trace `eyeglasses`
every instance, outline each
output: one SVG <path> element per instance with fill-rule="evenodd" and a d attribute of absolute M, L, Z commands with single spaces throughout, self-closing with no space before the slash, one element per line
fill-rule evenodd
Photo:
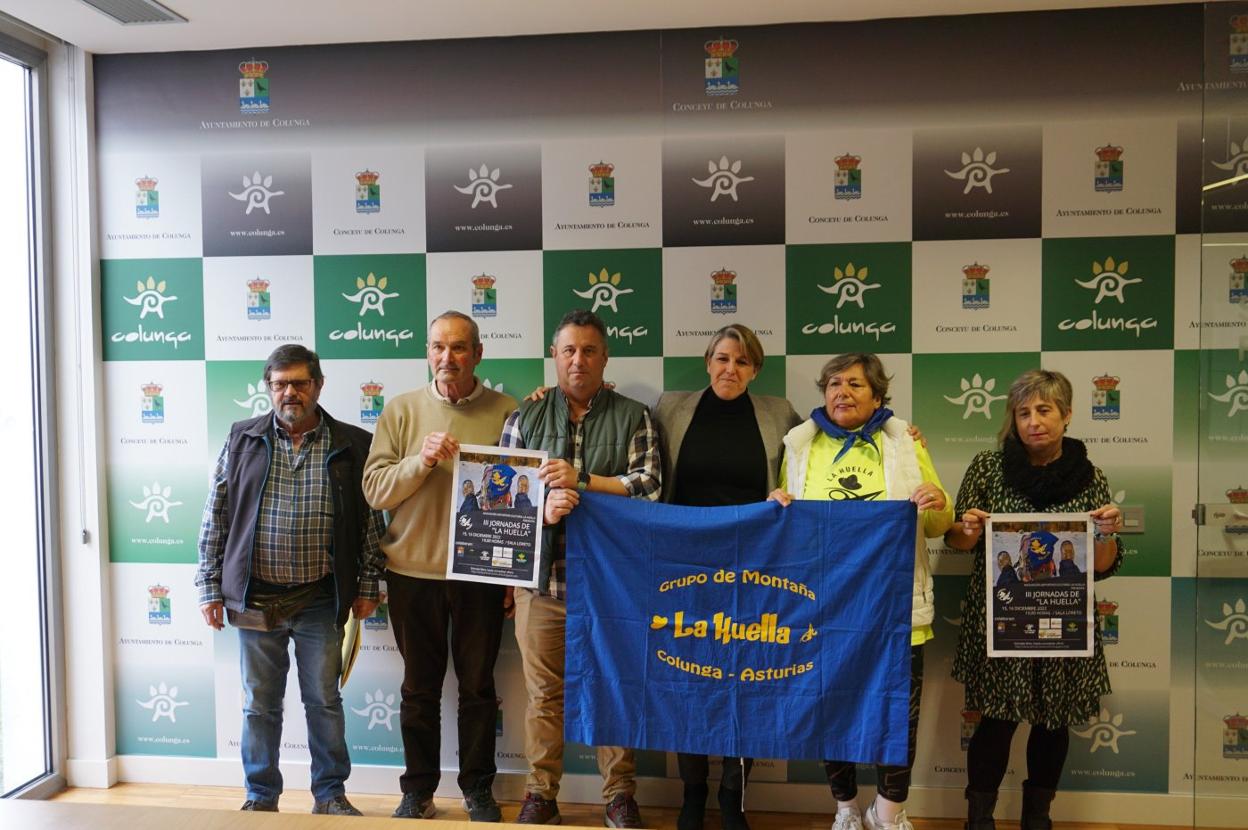
<path fill-rule="evenodd" d="M 300 393 L 306 392 L 314 382 L 312 379 L 296 379 L 294 380 L 271 380 L 267 382 L 268 389 L 274 393 L 278 393 L 289 387 Z"/>

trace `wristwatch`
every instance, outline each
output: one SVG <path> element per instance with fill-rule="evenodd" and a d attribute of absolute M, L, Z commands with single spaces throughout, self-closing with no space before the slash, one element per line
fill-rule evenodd
<path fill-rule="evenodd" d="M 590 474 L 584 471 L 579 471 L 577 477 L 576 489 L 580 492 L 584 492 L 588 489 L 590 482 Z"/>

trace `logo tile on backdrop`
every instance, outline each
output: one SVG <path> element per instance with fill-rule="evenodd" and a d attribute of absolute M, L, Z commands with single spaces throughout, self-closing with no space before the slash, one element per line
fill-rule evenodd
<path fill-rule="evenodd" d="M 913 236 L 914 240 L 1029 238 L 1040 236 L 1042 140 L 1039 127 L 1009 126 L 916 131 L 914 137 L 913 202 Z"/>
<path fill-rule="evenodd" d="M 1174 237 L 1141 236 L 1131 237 L 1080 239 L 1045 239 L 1043 245 L 1043 347 L 1048 350 L 1151 349 L 1173 347 Z"/>
<path fill-rule="evenodd" d="M 649 249 L 625 249 L 608 251 L 548 251 L 544 253 L 544 331 L 551 331 L 565 312 L 573 308 L 586 308 L 600 315 L 607 328 L 610 355 L 625 357 L 658 356 L 662 351 L 662 260 L 660 251 Z"/>
<path fill-rule="evenodd" d="M 789 246 L 787 253 L 787 353 L 792 354 L 835 354 L 849 351 L 904 352 L 910 349 L 911 325 L 911 249 L 909 243 L 867 243 L 856 245 L 819 245 Z"/>
<path fill-rule="evenodd" d="M 315 296 L 314 302 L 317 351 L 327 358 L 414 358 L 424 355 L 425 308 L 425 263 L 422 255 L 377 255 L 373 256 L 317 256 L 313 261 Z"/>
<path fill-rule="evenodd" d="M 705 139 L 667 139 L 663 145 L 663 219 L 664 245 L 671 246 L 754 244 L 782 244 L 784 240 L 785 191 L 784 140 L 779 136 L 721 138 L 713 136 Z"/>
<path fill-rule="evenodd" d="M 432 252 L 521 250 L 540 249 L 542 245 L 542 211 L 541 152 L 539 146 L 526 144 L 483 147 L 429 147 L 425 157 L 425 211 L 428 250 Z"/>
<path fill-rule="evenodd" d="M 199 259 L 173 260 L 102 260 L 101 268 L 102 318 L 104 333 L 104 360 L 198 360 L 203 358 L 203 317 L 202 272 Z"/>
<path fill-rule="evenodd" d="M 312 197 L 310 155 L 303 153 L 258 153 L 203 156 L 201 193 L 204 235 L 204 255 L 209 257 L 230 256 L 312 254 Z"/>

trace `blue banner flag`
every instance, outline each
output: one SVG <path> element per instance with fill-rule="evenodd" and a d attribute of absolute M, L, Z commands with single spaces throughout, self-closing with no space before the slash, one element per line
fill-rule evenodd
<path fill-rule="evenodd" d="M 910 645 L 916 511 L 909 501 L 850 502 L 796 501 L 786 509 L 771 501 L 736 507 L 694 508 L 586 493 L 567 521 L 566 739 L 587 744 L 760 758 L 822 759 L 903 765 L 907 758 Z"/>

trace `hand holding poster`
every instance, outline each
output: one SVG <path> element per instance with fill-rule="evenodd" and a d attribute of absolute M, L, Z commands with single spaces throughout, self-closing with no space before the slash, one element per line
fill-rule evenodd
<path fill-rule="evenodd" d="M 1087 657 L 1093 653 L 1092 569 L 1088 566 L 1092 549 L 1092 523 L 1086 514 L 997 514 L 988 520 L 985 534 L 986 614 L 988 657 Z"/>
<path fill-rule="evenodd" d="M 455 458 L 452 502 L 446 577 L 452 579 L 527 587 L 536 587 L 539 570 L 541 519 L 544 500 L 544 484 L 537 474 L 539 466 L 547 459 L 547 452 L 464 444 Z"/>

